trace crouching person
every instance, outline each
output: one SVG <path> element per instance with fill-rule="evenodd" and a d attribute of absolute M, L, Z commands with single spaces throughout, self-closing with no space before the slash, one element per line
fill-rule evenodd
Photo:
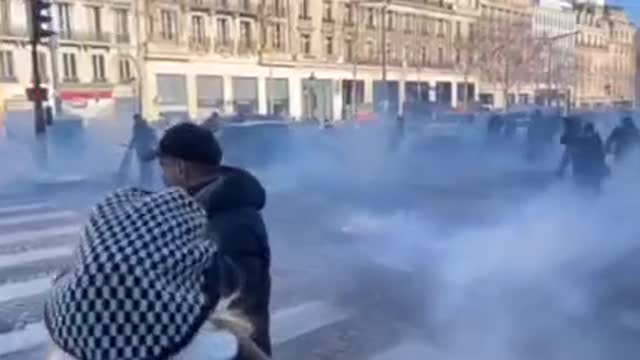
<path fill-rule="evenodd" d="M 45 303 L 45 323 L 53 345 L 48 358 L 52 360 L 195 360 L 232 359 L 239 352 L 250 354 L 257 360 L 267 359 L 249 339 L 252 330 L 242 319 L 221 309 L 219 305 L 231 301 L 218 296 L 216 249 L 206 236 L 206 215 L 201 206 L 182 190 L 174 189 L 153 193 L 130 189 L 116 192 L 94 207 L 82 233 L 82 238 L 71 267 L 57 279 Z"/>

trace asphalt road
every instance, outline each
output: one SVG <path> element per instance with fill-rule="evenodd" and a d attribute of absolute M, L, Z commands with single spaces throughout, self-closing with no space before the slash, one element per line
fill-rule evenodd
<path fill-rule="evenodd" d="M 384 222 L 400 228 L 408 226 L 403 214 L 412 213 L 415 221 L 432 223 L 433 234 L 445 234 L 479 226 L 487 226 L 520 207 L 549 184 L 544 177 L 534 180 L 530 176 L 495 184 L 481 184 L 467 188 L 432 188 L 415 185 L 409 189 L 389 189 L 385 192 L 352 190 L 333 194 L 311 191 L 293 194 L 272 194 L 265 215 L 270 232 L 273 255 L 272 325 L 276 359 L 288 360 L 313 359 L 376 360 L 419 359 L 437 356 L 443 345 L 428 326 L 424 326 L 431 278 L 427 264 L 438 257 L 437 250 L 432 253 L 420 252 L 421 261 L 409 256 L 415 244 L 402 245 L 403 254 L 393 254 L 388 244 L 404 240 L 385 238 Z M 69 203 L 61 196 L 53 196 L 42 202 L 36 197 L 0 201 L 0 360 L 32 360 L 44 358 L 46 335 L 41 325 L 43 302 L 51 275 L 70 260 L 71 251 L 77 239 L 77 232 L 88 206 L 98 195 L 93 194 Z M 618 353 L 628 354 L 635 338 L 632 333 L 623 341 L 618 333 L 601 334 L 619 339 Z"/>

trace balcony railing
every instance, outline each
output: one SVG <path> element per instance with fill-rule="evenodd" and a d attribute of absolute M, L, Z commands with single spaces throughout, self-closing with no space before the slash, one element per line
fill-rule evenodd
<path fill-rule="evenodd" d="M 172 33 L 155 33 L 151 34 L 152 42 L 160 44 L 170 45 L 174 45 L 176 46 L 180 44 L 180 40 L 178 36 L 178 34 Z"/>
<path fill-rule="evenodd" d="M 189 4 L 192 8 L 203 9 L 215 8 L 217 4 L 217 0 L 189 0 Z"/>
<path fill-rule="evenodd" d="M 248 0 L 240 0 L 237 4 L 236 11 L 242 15 L 250 16 L 254 16 L 258 15 L 258 9 L 256 5 L 252 1 Z"/>
<path fill-rule="evenodd" d="M 231 53 L 233 50 L 233 42 L 229 39 L 216 39 L 214 43 L 215 45 L 213 50 L 217 53 Z"/>
<path fill-rule="evenodd" d="M 238 13 L 241 15 L 254 16 L 258 16 L 258 7 L 253 1 L 247 0 L 191 0 L 192 2 L 204 4 L 211 3 L 215 10 L 222 12 Z"/>
<path fill-rule="evenodd" d="M 190 37 L 189 38 L 189 46 L 190 50 L 197 52 L 204 53 L 209 52 L 211 49 L 211 40 L 209 37 L 205 36 L 192 36 Z"/>
<path fill-rule="evenodd" d="M 301 28 L 308 29 L 312 29 L 313 27 L 313 22 L 311 17 L 309 16 L 300 16 L 298 19 L 298 26 Z"/>
<path fill-rule="evenodd" d="M 128 44 L 131 42 L 130 35 L 128 34 L 116 34 L 115 39 L 116 37 L 116 42 L 120 44 Z"/>
<path fill-rule="evenodd" d="M 276 6 L 272 4 L 272 5 L 267 6 L 266 10 L 267 14 L 267 16 L 274 17 L 282 18 L 286 17 L 286 8 L 282 5 Z"/>
<path fill-rule="evenodd" d="M 22 38 L 26 38 L 30 36 L 29 31 L 25 28 L 16 27 L 8 26 L 0 26 L 0 36 L 9 37 Z"/>
<path fill-rule="evenodd" d="M 253 40 L 242 40 L 238 45 L 238 54 L 241 55 L 246 55 L 255 54 L 257 51 L 257 43 Z"/>
<path fill-rule="evenodd" d="M 104 43 L 110 43 L 112 38 L 110 33 L 104 32 L 74 32 L 76 31 L 68 32 L 59 32 L 59 39 L 65 41 L 89 42 Z"/>

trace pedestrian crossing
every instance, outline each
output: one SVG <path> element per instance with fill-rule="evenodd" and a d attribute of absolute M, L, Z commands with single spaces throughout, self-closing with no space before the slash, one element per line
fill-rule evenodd
<path fill-rule="evenodd" d="M 50 205 L 33 203 L 0 207 L 0 360 L 29 360 L 42 359 L 47 348 L 48 336 L 43 323 L 42 306 L 53 277 L 63 264 L 69 262 L 79 237 L 83 215 L 77 211 L 63 210 Z M 282 349 L 298 341 L 320 343 L 330 338 L 334 328 L 357 326 L 359 332 L 366 332 L 376 328 L 369 323 L 369 316 L 356 307 L 334 302 L 331 295 L 319 296 L 317 292 L 309 291 L 299 284 L 292 285 L 278 275 L 279 270 L 274 270 L 273 310 L 271 316 L 271 334 L 276 359 L 291 360 L 303 358 L 304 347 L 288 352 Z M 379 360 L 394 359 L 395 354 L 406 348 L 407 344 L 397 344 L 400 348 L 393 353 L 395 344 L 391 344 L 378 354 L 371 354 L 365 350 L 362 356 L 350 355 L 350 360 Z M 287 298 L 287 293 L 298 293 L 294 300 Z M 305 285 L 313 287 L 312 280 Z M 362 341 L 376 342 L 374 338 Z M 290 274 L 296 270 L 287 269 Z M 366 348 L 362 345 L 354 348 Z"/>

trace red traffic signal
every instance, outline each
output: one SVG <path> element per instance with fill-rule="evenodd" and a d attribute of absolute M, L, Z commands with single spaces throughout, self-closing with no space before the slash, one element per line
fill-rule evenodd
<path fill-rule="evenodd" d="M 31 87 L 26 89 L 26 93 L 27 97 L 28 100 L 33 102 L 38 101 L 47 101 L 48 99 L 48 88 L 35 88 Z"/>
<path fill-rule="evenodd" d="M 37 42 L 44 38 L 51 37 L 54 33 L 51 29 L 52 18 L 49 13 L 52 3 L 46 0 L 31 0 L 32 41 Z"/>

